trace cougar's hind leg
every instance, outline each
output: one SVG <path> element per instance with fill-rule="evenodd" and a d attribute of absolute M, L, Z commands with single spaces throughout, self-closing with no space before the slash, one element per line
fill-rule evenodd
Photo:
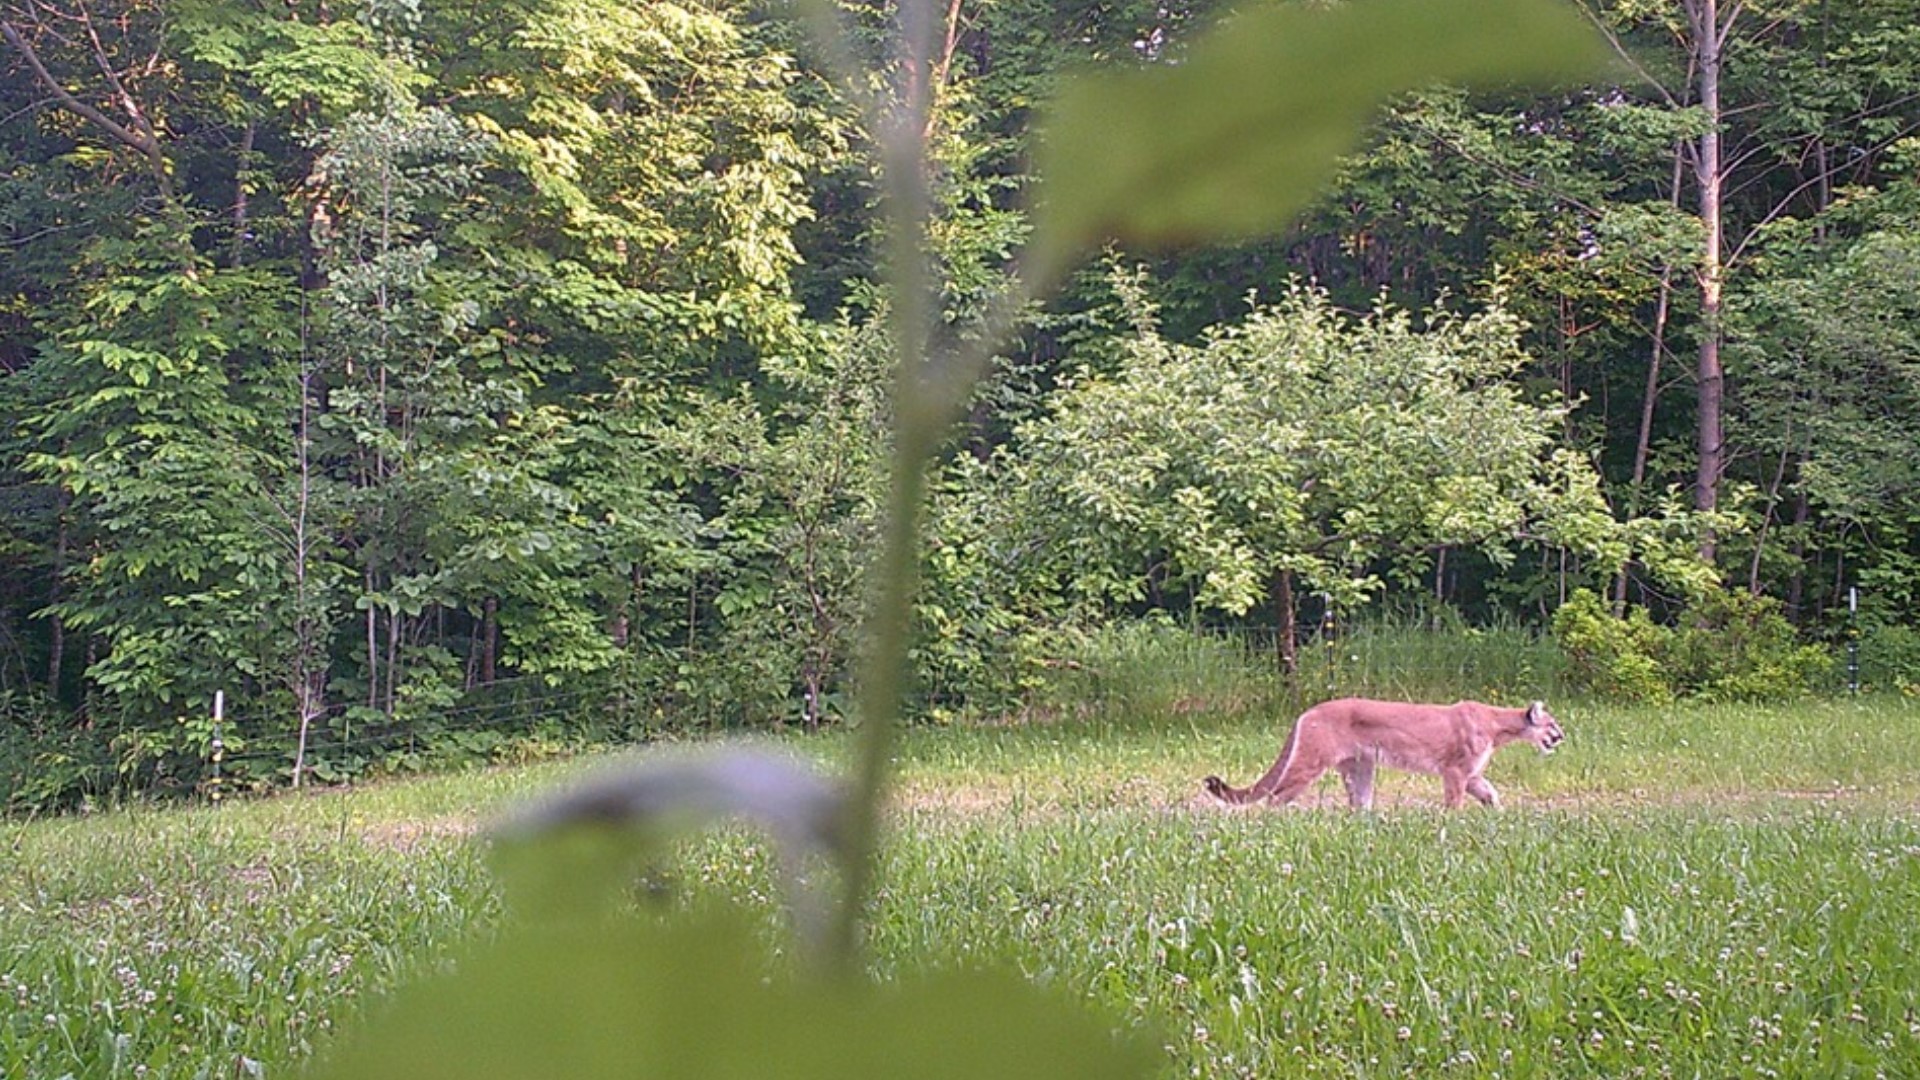
<path fill-rule="evenodd" d="M 1292 767 L 1300 728 L 1297 723 L 1295 728 L 1291 730 L 1279 754 L 1269 769 L 1254 784 L 1240 792 L 1244 797 L 1239 801 L 1245 803 L 1270 801 L 1272 795 L 1281 786 Z"/>
<path fill-rule="evenodd" d="M 1289 762 L 1285 771 L 1279 778 L 1278 783 L 1266 797 L 1268 804 L 1281 805 L 1293 803 L 1312 786 L 1328 769 L 1329 762 L 1308 760 L 1303 756 L 1297 756 Z"/>
<path fill-rule="evenodd" d="M 1350 807 L 1354 809 L 1370 809 L 1373 803 L 1373 787 L 1375 767 L 1373 761 L 1363 758 L 1354 758 L 1340 764 L 1339 768 L 1347 793 Z"/>

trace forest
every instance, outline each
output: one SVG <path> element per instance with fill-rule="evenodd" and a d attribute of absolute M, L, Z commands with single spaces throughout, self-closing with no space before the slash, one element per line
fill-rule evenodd
<path fill-rule="evenodd" d="M 894 448 L 886 313 L 897 300 L 873 210 L 882 193 L 873 133 L 780 0 L 510 0 L 489 4 L 216 0 L 0 0 L 0 758 L 15 806 L 61 805 L 98 791 L 196 786 L 217 742 L 239 783 L 294 784 L 493 745 L 454 718 L 472 709 L 539 736 L 564 711 L 639 730 L 827 725 L 845 720 Z M 1330 616 L 1553 633 L 1596 691 L 1632 697 L 1805 691 L 1841 643 L 1871 639 L 1897 686 L 1920 679 L 1920 0 L 1581 0 L 1611 65 L 1577 89 L 1427 87 L 1396 98 L 1283 234 L 1244 241 L 1107 246 L 1069 268 L 1046 299 L 1008 298 L 1009 270 L 1028 240 L 1047 101 L 1069 72 L 1176 67 L 1202 29 L 1249 6 L 1196 0 L 950 0 L 933 55 L 903 71 L 882 63 L 893 5 L 842 0 L 871 49 L 872 92 L 926 94 L 938 336 L 964 340 L 983 314 L 1015 302 L 1014 326 L 929 471 L 911 650 L 918 715 L 1000 715 L 1043 692 L 1103 630 L 1148 621 L 1261 638 L 1286 670 Z M 1758 672 L 1652 685 L 1732 640 L 1759 642 Z"/>

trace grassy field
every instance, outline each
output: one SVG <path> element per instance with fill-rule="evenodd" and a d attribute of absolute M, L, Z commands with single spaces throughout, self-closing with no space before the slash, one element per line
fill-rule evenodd
<path fill-rule="evenodd" d="M 1187 693 L 1119 695 L 1024 725 L 916 729 L 902 744 L 893 829 L 871 931 L 879 972 L 978 962 L 1006 964 L 1153 1032 L 1172 1076 L 1920 1076 L 1920 968 L 1911 939 L 1920 911 L 1920 702 L 1895 698 L 1763 707 L 1555 707 L 1572 741 L 1550 759 L 1510 749 L 1490 772 L 1510 802 L 1505 811 L 1438 812 L 1436 779 L 1389 776 L 1375 814 L 1347 814 L 1330 778 L 1303 812 L 1225 811 L 1199 804 L 1197 778 L 1214 771 L 1242 784 L 1267 767 L 1285 732 L 1272 704 L 1203 681 Z M 126 810 L 0 828 L 0 1077 L 283 1076 L 388 989 L 496 925 L 501 907 L 474 830 L 506 804 L 573 776 L 585 763 L 554 763 L 211 808 Z M 678 879 L 772 913 L 763 842 L 728 834 L 694 844 Z M 846 740 L 832 735 L 792 744 L 830 764 L 845 755 Z"/>

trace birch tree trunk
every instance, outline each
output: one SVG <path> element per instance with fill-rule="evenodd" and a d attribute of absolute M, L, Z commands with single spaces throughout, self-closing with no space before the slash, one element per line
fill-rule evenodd
<path fill-rule="evenodd" d="M 1699 138 L 1694 166 L 1703 239 L 1702 258 L 1697 272 L 1701 295 L 1701 326 L 1697 369 L 1698 405 L 1696 433 L 1698 461 L 1695 485 L 1695 508 L 1704 511 L 1715 510 L 1725 465 L 1723 414 L 1725 383 L 1721 357 L 1723 264 L 1722 171 L 1720 77 L 1727 30 L 1720 25 L 1718 0 L 1687 0 L 1686 13 L 1693 36 L 1696 87 L 1699 105 L 1707 124 Z M 1717 539 L 1710 532 L 1702 539 L 1701 556 L 1711 563 L 1717 551 Z"/>

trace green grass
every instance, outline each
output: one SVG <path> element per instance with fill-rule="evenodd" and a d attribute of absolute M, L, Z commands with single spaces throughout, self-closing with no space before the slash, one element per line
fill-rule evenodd
<path fill-rule="evenodd" d="M 988 957 L 1012 963 L 1158 1029 L 1178 1072 L 1207 1076 L 1344 1075 L 1761 1075 L 1764 1066 L 1788 1076 L 1905 1073 L 1920 1056 L 1913 1013 L 1920 971 L 1907 940 L 1920 892 L 1914 821 L 1790 804 L 1728 816 L 1701 806 L 1592 813 L 1559 810 L 1460 815 L 1167 815 L 1136 811 L 1063 817 L 1018 810 L 960 822 L 919 817 L 892 853 L 876 940 L 883 957 Z"/>
<path fill-rule="evenodd" d="M 1911 802 L 1920 796 L 1920 700 L 1883 697 L 1761 705 L 1620 706 L 1570 701 L 1549 703 L 1570 739 L 1551 757 L 1512 747 L 1499 755 L 1488 774 L 1502 790 L 1522 801 L 1628 804 L 1715 801 L 1769 794 L 1842 795 L 1867 803 Z M 998 805 L 1013 800 L 1080 807 L 1172 805 L 1197 795 L 1199 777 L 1214 772 L 1242 785 L 1268 769 L 1292 722 L 1291 706 L 1262 702 L 1250 709 L 1242 697 L 1217 708 L 1209 701 L 1157 713 L 1121 707 L 1091 712 L 1072 722 L 995 727 L 918 729 L 907 735 L 900 784 L 909 798 L 965 806 Z M 1438 779 L 1383 771 L 1379 799 L 1385 805 L 1438 802 Z M 1307 801 L 1332 799 L 1339 788 L 1331 773 Z"/>
<path fill-rule="evenodd" d="M 509 773 L 488 772 L 340 793 L 195 809 L 130 809 L 92 816 L 0 825 L 0 1001 L 8 1006 L 0 1025 L 0 1077 L 246 1076 L 252 1062 L 278 1066 L 304 1056 L 356 1010 L 369 991 L 388 987 L 497 916 L 493 887 L 469 837 L 474 815 L 555 774 L 551 766 Z"/>
<path fill-rule="evenodd" d="M 916 729 L 901 744 L 896 811 L 871 932 L 879 972 L 984 961 L 1010 965 L 1155 1032 L 1173 1075 L 1744 1076 L 1913 1075 L 1920 1048 L 1920 970 L 1910 946 L 1920 887 L 1920 702 L 1895 697 L 1760 707 L 1619 708 L 1554 701 L 1571 742 L 1549 759 L 1511 748 L 1490 771 L 1509 808 L 1439 813 L 1436 779 L 1392 776 L 1373 815 L 1345 813 L 1330 779 L 1305 811 L 1235 813 L 1198 804 L 1198 777 L 1214 771 L 1242 783 L 1266 767 L 1284 737 L 1288 708 L 1224 675 L 1177 695 L 1143 684 L 1040 723 Z M 584 763 L 557 763 L 210 808 L 137 809 L 0 827 L 0 1076 L 282 1076 L 390 988 L 497 925 L 500 905 L 472 829 L 505 804 L 571 776 Z M 763 841 L 727 835 L 693 845 L 677 880 L 772 912 Z M 828 763 L 844 759 L 848 740 L 838 734 L 794 743 Z"/>

